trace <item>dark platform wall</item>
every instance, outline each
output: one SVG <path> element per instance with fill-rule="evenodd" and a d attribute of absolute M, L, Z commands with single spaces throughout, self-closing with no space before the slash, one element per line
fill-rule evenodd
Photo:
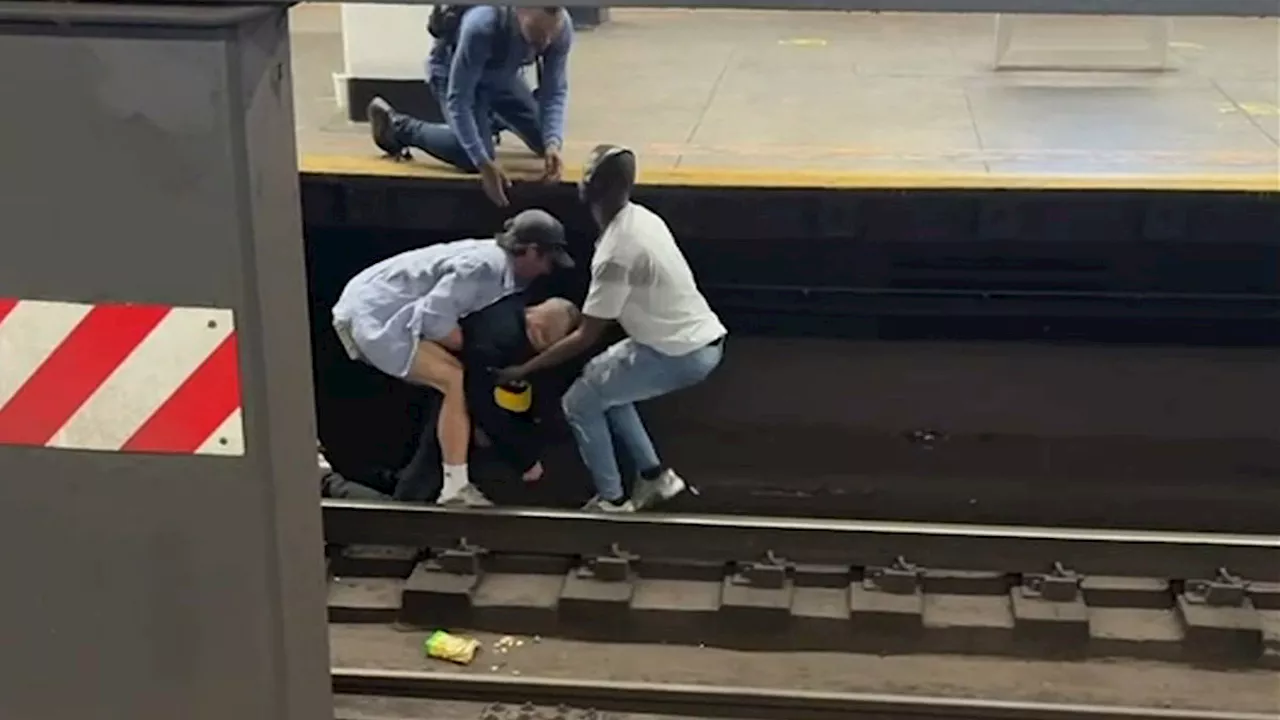
<path fill-rule="evenodd" d="M 1180 506 L 1201 515 L 1205 524 L 1229 520 L 1214 513 L 1238 513 L 1230 522 L 1250 523 L 1257 530 L 1277 527 L 1280 445 L 1274 437 L 1276 408 L 1258 388 L 1277 387 L 1280 353 L 1249 350 L 1190 350 L 1014 344 L 828 341 L 812 339 L 781 340 L 737 337 L 723 369 L 706 385 L 651 404 L 646 413 L 670 460 L 707 484 L 734 486 L 762 497 L 790 492 L 826 498 L 833 512 L 893 516 L 893 507 L 916 505 L 941 517 L 999 522 L 1072 516 L 1080 523 L 1105 524 L 1127 513 L 1157 515 Z M 1254 514 L 1248 504 L 1269 501 Z"/>
<path fill-rule="evenodd" d="M 855 239 L 732 239 L 701 220 L 681 233 L 678 211 L 672 222 L 705 290 L 733 332 L 723 367 L 703 386 L 647 404 L 642 408 L 663 454 L 703 491 L 688 507 L 788 514 L 1267 531 L 1280 527 L 1280 410 L 1274 399 L 1280 380 L 1275 248 L 1248 236 L 1178 244 L 1073 242 L 1064 236 L 1032 243 L 964 238 L 939 243 L 939 231 L 872 243 Z M 458 203 L 448 213 L 428 215 L 401 196 L 362 217 L 411 215 L 461 227 L 456 232 L 363 229 L 352 223 L 317 222 L 314 202 L 308 234 L 320 433 L 340 466 L 398 462 L 414 435 L 420 394 L 346 360 L 328 328 L 328 309 L 350 275 L 379 258 L 430 241 L 481 234 L 475 226 L 497 222 Z M 587 481 L 566 433 L 549 454 L 548 501 L 579 500 Z M 579 260 L 586 261 L 591 244 L 577 208 L 563 208 Z M 580 273 L 538 290 L 580 299 L 586 280 Z M 701 225 L 708 237 L 689 236 Z"/>

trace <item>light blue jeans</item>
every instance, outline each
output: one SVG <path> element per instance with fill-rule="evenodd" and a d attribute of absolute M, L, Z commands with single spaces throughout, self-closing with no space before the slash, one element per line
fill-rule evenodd
<path fill-rule="evenodd" d="M 720 364 L 724 351 L 722 339 L 685 355 L 676 357 L 668 356 L 628 338 L 614 344 L 590 361 L 562 398 L 562 406 L 584 462 L 591 474 L 599 496 L 604 500 L 617 501 L 625 495 L 611 437 L 617 437 L 638 471 L 644 471 L 661 466 L 657 453 L 634 404 L 700 383 Z"/>

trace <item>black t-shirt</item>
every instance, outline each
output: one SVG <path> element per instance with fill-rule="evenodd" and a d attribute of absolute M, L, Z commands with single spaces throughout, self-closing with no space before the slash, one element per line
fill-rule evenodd
<path fill-rule="evenodd" d="M 533 406 L 526 412 L 515 412 L 502 408 L 495 399 L 495 384 L 491 370 L 524 362 L 535 354 L 527 339 L 525 319 L 525 300 L 521 293 L 505 298 L 462 319 L 460 325 L 464 338 L 462 357 L 464 368 L 464 391 L 469 413 L 473 421 L 492 441 L 494 450 L 504 460 L 523 473 L 539 460 L 543 442 L 537 417 L 541 399 L 533 386 Z"/>

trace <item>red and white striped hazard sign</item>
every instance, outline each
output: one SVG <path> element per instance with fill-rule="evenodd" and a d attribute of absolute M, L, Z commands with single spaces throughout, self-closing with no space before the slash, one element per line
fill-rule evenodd
<path fill-rule="evenodd" d="M 135 304 L 89 304 L 0 298 L 0 444 L 120 452 L 169 454 L 244 455 L 244 441 L 237 341 L 232 310 Z"/>

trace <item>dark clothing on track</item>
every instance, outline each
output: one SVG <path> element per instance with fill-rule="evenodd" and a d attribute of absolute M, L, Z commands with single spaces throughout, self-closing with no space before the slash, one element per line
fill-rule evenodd
<path fill-rule="evenodd" d="M 521 475 L 538 461 L 543 450 L 544 440 L 539 420 L 556 397 L 545 397 L 534 388 L 533 405 L 526 413 L 511 412 L 498 405 L 491 370 L 523 362 L 533 355 L 533 350 L 528 341 L 525 322 L 525 301 L 522 294 L 514 294 L 460 320 L 464 343 L 461 357 L 464 367 L 464 392 L 472 422 L 480 431 L 471 445 L 468 460 L 470 479 L 483 491 L 493 484 L 521 481 Z M 415 451 L 409 462 L 397 471 L 382 469 L 349 478 L 334 472 L 326 473 L 322 481 L 322 492 L 325 497 L 352 499 L 389 499 L 418 502 L 433 502 L 440 492 L 443 480 L 440 451 L 435 431 L 442 396 L 434 390 L 431 394 Z M 481 432 L 488 443 L 481 442 Z"/>
<path fill-rule="evenodd" d="M 526 413 L 512 412 L 498 405 L 495 396 L 494 369 L 522 363 L 535 354 L 527 338 L 524 297 L 514 296 L 499 301 L 481 311 L 468 316 L 460 323 L 463 335 L 464 392 L 472 422 L 491 440 L 494 450 L 501 459 L 523 474 L 539 460 L 544 443 L 538 420 L 545 408 L 543 393 L 533 392 L 533 405 Z"/>

